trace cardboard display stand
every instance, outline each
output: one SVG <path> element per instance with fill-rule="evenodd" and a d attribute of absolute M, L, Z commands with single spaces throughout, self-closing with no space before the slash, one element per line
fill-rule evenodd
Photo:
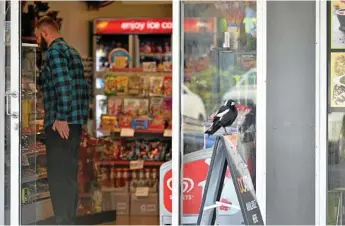
<path fill-rule="evenodd" d="M 227 167 L 229 167 L 231 175 L 239 202 L 239 207 L 233 206 L 235 208 L 240 208 L 242 213 L 243 219 L 245 225 L 264 225 L 264 224 L 260 210 L 256 197 L 254 188 L 247 165 L 243 160 L 239 153 L 235 149 L 230 136 L 217 137 L 214 147 L 208 174 L 197 223 L 197 225 L 215 225 L 216 219 L 216 210 L 217 204 L 215 208 L 210 208 L 216 204 L 220 199 L 226 174 Z"/>

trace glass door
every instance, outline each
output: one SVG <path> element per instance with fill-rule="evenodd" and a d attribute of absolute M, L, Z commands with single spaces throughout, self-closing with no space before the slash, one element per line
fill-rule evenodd
<path fill-rule="evenodd" d="M 256 191 L 260 192 L 259 204 L 264 208 L 265 202 L 265 194 L 261 192 L 266 189 L 264 176 L 265 164 L 265 98 L 265 53 L 264 30 L 260 27 L 264 24 L 263 9 L 264 1 L 184 1 L 173 3 L 173 37 L 173 76 L 174 92 L 181 94 L 173 97 L 173 111 L 179 110 L 179 115 L 173 112 L 173 180 L 172 193 L 177 195 L 180 190 L 180 196 L 172 196 L 173 224 L 196 224 L 201 204 L 213 147 L 216 137 L 226 133 L 247 166 Z M 224 183 L 219 205 L 214 212 L 219 218 L 219 224 L 242 224 L 243 220 L 239 202 L 231 176 L 228 169 Z M 211 129 L 214 113 L 228 102 L 235 102 L 234 111 L 238 112 L 236 120 L 225 128 Z M 256 121 L 256 116 L 260 114 L 260 123 Z"/>
<path fill-rule="evenodd" d="M 5 40 L 5 81 L 5 132 L 5 183 L 5 224 L 20 225 L 20 142 L 20 91 L 20 56 L 20 38 L 19 40 L 20 28 L 19 18 L 20 12 L 20 1 L 5 1 L 6 5 Z"/>

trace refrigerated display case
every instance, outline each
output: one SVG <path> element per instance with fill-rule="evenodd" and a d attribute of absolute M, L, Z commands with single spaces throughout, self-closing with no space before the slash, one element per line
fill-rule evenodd
<path fill-rule="evenodd" d="M 54 215 L 50 198 L 47 174 L 43 127 L 43 122 L 44 116 L 42 94 L 38 87 L 38 71 L 36 59 L 39 52 L 37 44 L 28 44 L 22 43 L 22 52 L 21 91 L 21 122 L 20 126 L 21 136 L 21 206 L 21 224 L 31 224 L 48 218 Z"/>

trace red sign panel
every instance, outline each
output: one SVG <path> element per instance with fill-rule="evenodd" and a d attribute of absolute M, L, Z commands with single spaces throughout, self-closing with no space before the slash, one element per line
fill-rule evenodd
<path fill-rule="evenodd" d="M 95 21 L 95 33 L 98 34 L 172 34 L 172 18 L 161 18 L 159 19 L 99 19 Z M 204 22 L 197 18 L 189 18 L 184 20 L 184 28 L 185 32 L 198 32 L 205 31 L 212 32 L 214 29 L 214 19 L 209 19 L 208 21 Z"/>
<path fill-rule="evenodd" d="M 183 214 L 186 215 L 190 214 L 195 215 L 199 214 L 199 211 L 201 204 L 204 187 L 206 182 L 208 169 L 210 161 L 210 159 L 203 159 L 185 163 L 184 165 L 183 174 L 184 172 L 183 187 Z M 237 206 L 239 205 L 229 169 L 228 168 L 226 175 L 222 196 L 220 201 L 224 203 L 233 204 Z M 170 170 L 164 175 L 163 186 L 163 203 L 164 207 L 168 212 L 172 212 L 172 171 Z M 223 206 L 220 207 L 220 211 L 231 215 L 239 212 L 239 210 Z"/>
<path fill-rule="evenodd" d="M 168 18 L 166 19 L 122 19 L 116 20 L 118 19 L 102 20 L 96 20 L 95 25 L 97 34 L 113 34 L 120 33 L 124 34 L 141 33 L 159 33 L 163 34 L 166 33 L 168 34 L 172 32 L 172 20 Z"/>

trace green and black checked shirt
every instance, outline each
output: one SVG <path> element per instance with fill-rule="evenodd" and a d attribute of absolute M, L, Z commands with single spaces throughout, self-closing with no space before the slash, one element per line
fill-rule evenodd
<path fill-rule="evenodd" d="M 71 47 L 61 38 L 60 38 L 53 41 L 46 53 L 46 61 L 42 68 L 40 78 L 40 82 L 43 89 L 43 99 L 45 115 L 44 123 L 45 127 L 52 125 L 55 120 L 67 121 L 70 124 L 86 124 L 88 118 L 88 114 L 90 94 L 90 88 L 85 79 L 83 65 L 80 55 L 75 49 Z"/>

